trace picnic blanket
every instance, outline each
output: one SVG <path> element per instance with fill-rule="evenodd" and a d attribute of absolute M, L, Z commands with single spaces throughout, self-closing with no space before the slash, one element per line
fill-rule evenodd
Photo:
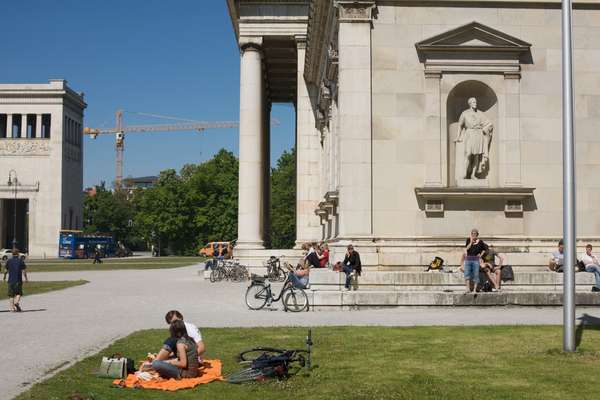
<path fill-rule="evenodd" d="M 112 384 L 122 387 L 144 389 L 153 389 L 167 391 L 176 391 L 182 389 L 188 389 L 193 388 L 201 384 L 205 384 L 215 381 L 223 380 L 221 369 L 222 365 L 220 360 L 204 360 L 199 369 L 200 373 L 199 377 L 193 378 L 186 378 L 178 380 L 172 379 L 157 378 L 149 381 L 142 380 L 135 374 L 129 374 L 126 379 L 116 379 Z"/>

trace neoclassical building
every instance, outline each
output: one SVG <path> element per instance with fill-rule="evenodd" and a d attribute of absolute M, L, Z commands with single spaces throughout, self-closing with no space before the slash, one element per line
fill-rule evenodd
<path fill-rule="evenodd" d="M 339 255 L 347 243 L 354 242 L 367 265 L 390 266 L 413 266 L 426 264 L 434 254 L 445 254 L 452 261 L 471 227 L 478 227 L 483 238 L 514 254 L 513 263 L 541 263 L 562 234 L 561 84 L 561 13 L 559 0 L 513 1 L 487 0 L 463 1 L 227 0 L 240 52 L 240 172 L 238 249 L 258 250 L 264 247 L 268 225 L 269 113 L 273 102 L 292 102 L 296 108 L 297 190 L 297 242 L 327 240 Z M 600 1 L 574 1 L 574 35 L 577 184 L 577 229 L 580 240 L 597 242 L 600 237 Z"/>
<path fill-rule="evenodd" d="M 20 251 L 28 251 L 30 256 L 36 258 L 54 258 L 58 256 L 60 229 L 78 230 L 83 228 L 83 138 L 82 134 L 83 114 L 86 105 L 83 96 L 70 88 L 64 79 L 52 79 L 48 83 L 34 84 L 0 84 L 0 248 L 11 248 L 14 239 Z"/>

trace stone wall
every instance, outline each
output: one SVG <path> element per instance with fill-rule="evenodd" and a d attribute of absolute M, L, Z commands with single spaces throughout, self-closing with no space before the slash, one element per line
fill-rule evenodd
<path fill-rule="evenodd" d="M 465 235 L 471 227 L 478 227 L 484 237 L 507 238 L 559 238 L 562 233 L 562 208 L 560 8 L 500 8 L 409 6 L 378 5 L 378 17 L 373 20 L 372 46 L 373 162 L 373 218 L 374 236 L 381 238 L 403 238 L 441 236 L 448 237 Z M 492 144 L 497 152 L 497 175 L 494 187 L 517 187 L 534 188 L 534 200 L 527 205 L 522 215 L 511 217 L 506 214 L 501 200 L 458 200 L 447 203 L 443 215 L 426 215 L 415 194 L 415 188 L 426 186 L 431 179 L 430 171 L 440 171 L 440 186 L 449 186 L 448 151 L 436 149 L 436 143 L 441 140 L 439 132 L 446 129 L 446 100 L 453 87 L 468 79 L 478 79 L 493 89 L 498 97 L 499 119 Z M 600 98 L 600 10 L 574 10 L 574 49 L 577 173 L 578 234 L 582 238 L 597 238 L 600 234 Z M 499 74 L 444 73 L 437 89 L 425 76 L 424 67 L 415 48 L 416 43 L 475 21 L 531 44 L 530 59 L 521 62 L 521 78 Z M 439 98 L 429 95 L 431 90 L 439 90 Z"/>

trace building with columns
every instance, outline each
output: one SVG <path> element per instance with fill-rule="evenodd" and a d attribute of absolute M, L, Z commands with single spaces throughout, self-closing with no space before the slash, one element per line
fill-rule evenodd
<path fill-rule="evenodd" d="M 59 233 L 62 229 L 82 229 L 83 223 L 82 203 L 83 199 L 83 111 L 86 106 L 82 95 L 69 88 L 65 80 L 51 80 L 45 84 L 0 84 L 0 248 L 11 248 L 14 240 L 19 249 L 28 251 L 31 257 L 57 257 Z"/>
<path fill-rule="evenodd" d="M 561 17 L 560 0 L 518 1 L 484 0 L 463 1 L 353 0 L 227 0 L 240 52 L 240 176 L 238 249 L 261 250 L 265 245 L 268 223 L 269 109 L 273 102 L 293 102 L 296 112 L 297 188 L 297 242 L 327 240 L 337 261 L 348 243 L 355 243 L 366 265 L 385 267 L 426 265 L 436 254 L 455 264 L 470 228 L 477 227 L 485 240 L 512 254 L 514 264 L 544 264 L 562 233 L 561 82 Z M 600 1 L 574 1 L 574 34 L 578 237 L 583 242 L 599 243 L 600 229 Z"/>

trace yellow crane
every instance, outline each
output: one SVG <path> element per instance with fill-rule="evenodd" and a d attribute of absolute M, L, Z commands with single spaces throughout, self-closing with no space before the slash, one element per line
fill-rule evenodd
<path fill-rule="evenodd" d="M 116 124 L 114 128 L 84 128 L 84 133 L 94 139 L 99 135 L 115 134 L 115 148 L 116 152 L 115 165 L 116 170 L 115 179 L 115 188 L 119 188 L 122 186 L 123 174 L 123 164 L 124 144 L 125 134 L 132 133 L 155 132 L 194 131 L 201 132 L 208 129 L 220 129 L 239 128 L 239 123 L 235 121 L 218 121 L 214 122 L 206 121 L 198 121 L 166 116 L 155 114 L 136 112 L 127 112 L 134 114 L 145 116 L 182 121 L 186 121 L 181 123 L 171 124 L 137 125 L 123 126 L 123 116 L 124 110 L 116 110 Z"/>

